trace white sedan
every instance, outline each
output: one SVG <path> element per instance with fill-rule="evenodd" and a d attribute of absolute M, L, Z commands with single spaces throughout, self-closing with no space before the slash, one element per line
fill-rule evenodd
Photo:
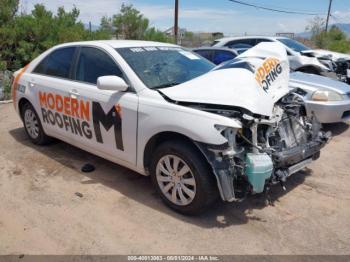
<path fill-rule="evenodd" d="M 51 48 L 15 74 L 12 87 L 12 94 L 15 108 L 23 121 L 26 133 L 34 144 L 46 144 L 52 136 L 145 175 L 150 175 L 158 192 L 167 205 L 181 213 L 192 214 L 203 210 L 219 196 L 225 201 L 240 200 L 250 193 L 261 193 L 269 184 L 283 183 L 288 176 L 296 172 L 318 157 L 322 147 L 329 137 L 320 131 L 314 120 L 304 114 L 303 103 L 288 88 L 289 67 L 283 47 L 277 45 L 256 47 L 249 51 L 246 63 L 254 66 L 255 71 L 248 66 L 224 70 L 212 71 L 215 65 L 195 54 L 176 45 L 153 42 L 135 41 L 96 41 L 64 44 Z"/>

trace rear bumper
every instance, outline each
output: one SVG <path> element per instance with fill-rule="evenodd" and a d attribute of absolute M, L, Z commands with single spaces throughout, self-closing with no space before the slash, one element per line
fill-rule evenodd
<path fill-rule="evenodd" d="M 350 99 L 347 100 L 331 102 L 322 102 L 310 101 L 306 101 L 306 106 L 307 114 L 310 115 L 314 114 L 319 122 L 324 123 L 328 123 L 343 122 L 350 121 Z"/>

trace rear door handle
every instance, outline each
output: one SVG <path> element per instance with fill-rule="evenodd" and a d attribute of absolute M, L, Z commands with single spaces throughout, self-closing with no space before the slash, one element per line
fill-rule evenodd
<path fill-rule="evenodd" d="M 72 89 L 69 93 L 71 98 L 77 99 L 80 95 L 78 91 L 76 89 Z"/>

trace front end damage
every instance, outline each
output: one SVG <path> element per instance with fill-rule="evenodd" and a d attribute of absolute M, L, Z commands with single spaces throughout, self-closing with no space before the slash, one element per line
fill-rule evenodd
<path fill-rule="evenodd" d="M 347 55 L 335 52 L 333 52 L 325 50 L 307 50 L 300 53 L 304 56 L 317 58 L 320 62 L 328 68 L 330 72 L 334 72 L 337 78 L 341 81 L 350 84 L 350 57 Z M 325 74 L 325 76 L 330 76 L 327 74 Z"/>
<path fill-rule="evenodd" d="M 160 91 L 170 102 L 225 117 L 240 122 L 240 127 L 226 126 L 226 122 L 218 120 L 215 126 L 218 136 L 223 136 L 226 142 L 213 145 L 203 142 L 195 142 L 210 164 L 217 179 L 218 186 L 222 199 L 226 201 L 235 201 L 244 199 L 246 195 L 260 193 L 273 184 L 279 184 L 283 186 L 288 177 L 319 157 L 321 148 L 325 145 L 330 138 L 330 134 L 320 131 L 321 125 L 314 116 L 307 115 L 303 98 L 296 92 L 289 90 L 289 67 L 288 58 L 284 47 L 276 43 L 260 43 L 234 59 L 217 67 L 209 73 L 180 85 L 164 89 Z"/>
<path fill-rule="evenodd" d="M 220 193 L 223 200 L 229 202 L 242 200 L 249 194 L 260 193 L 274 184 L 281 184 L 284 188 L 284 183 L 289 176 L 304 168 L 308 164 L 320 156 L 320 150 L 330 138 L 330 134 L 322 132 L 316 117 L 307 117 L 303 102 L 297 94 L 289 93 L 278 101 L 275 105 L 273 114 L 270 118 L 243 113 L 239 116 L 243 126 L 242 130 L 219 126 L 216 127 L 227 140 L 228 142 L 220 146 L 216 146 L 199 143 L 197 145 L 210 163 L 217 180 Z M 221 111 L 219 110 L 215 113 L 228 115 L 229 110 Z M 231 113 L 236 117 L 240 113 L 235 109 Z"/>

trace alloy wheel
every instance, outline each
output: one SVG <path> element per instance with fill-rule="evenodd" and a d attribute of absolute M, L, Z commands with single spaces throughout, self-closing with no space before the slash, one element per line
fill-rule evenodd
<path fill-rule="evenodd" d="M 38 120 L 35 114 L 32 110 L 28 109 L 25 111 L 24 118 L 25 126 L 27 131 L 31 138 L 36 139 L 38 138 L 39 134 L 39 125 Z"/>
<path fill-rule="evenodd" d="M 190 204 L 193 200 L 196 194 L 196 181 L 194 177 L 193 173 L 189 166 L 184 160 L 177 156 L 173 155 L 164 155 L 158 162 L 156 168 L 156 178 L 161 191 L 166 197 L 170 201 L 174 204 L 184 206 Z"/>

